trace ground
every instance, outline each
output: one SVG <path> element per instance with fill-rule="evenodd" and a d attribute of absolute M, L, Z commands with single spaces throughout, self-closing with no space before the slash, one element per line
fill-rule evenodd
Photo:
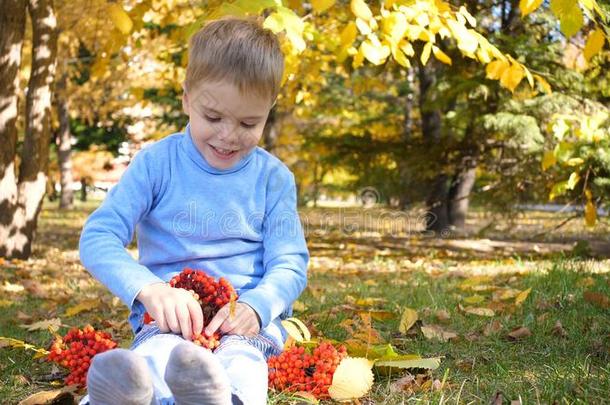
<path fill-rule="evenodd" d="M 345 208 L 319 208 L 302 210 L 311 256 L 309 285 L 295 306 L 295 315 L 309 326 L 313 333 L 348 345 L 350 349 L 370 350 L 390 344 L 400 353 L 442 358 L 436 370 L 375 369 L 375 383 L 370 393 L 360 403 L 374 404 L 429 403 L 507 403 L 520 400 L 524 403 L 603 403 L 610 395 L 610 317 L 610 280 L 608 276 L 608 225 L 605 219 L 594 229 L 586 229 L 579 218 L 554 231 L 568 215 L 533 212 L 508 216 L 476 210 L 470 215 L 465 233 L 450 232 L 437 239 L 421 233 L 418 212 L 401 213 L 379 209 Z M 59 319 L 62 334 L 68 326 L 83 326 L 88 323 L 111 332 L 123 347 L 129 345 L 131 337 L 124 307 L 84 271 L 78 260 L 77 246 L 80 229 L 97 202 L 89 202 L 65 213 L 47 203 L 41 214 L 35 253 L 29 261 L 0 261 L 0 335 L 46 349 L 53 337 L 41 321 Z M 16 403 L 34 392 L 60 387 L 63 371 L 38 358 L 30 347 L 13 347 L 0 339 L 0 397 L 3 403 Z M 418 321 L 406 331 L 400 331 L 399 324 L 406 307 L 417 311 Z M 288 395 L 272 393 L 269 401 L 274 404 L 299 403 Z M 398 380 L 409 372 L 416 378 Z"/>

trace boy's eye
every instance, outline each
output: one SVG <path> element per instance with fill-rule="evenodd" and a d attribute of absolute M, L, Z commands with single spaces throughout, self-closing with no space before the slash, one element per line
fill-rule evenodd
<path fill-rule="evenodd" d="M 205 114 L 205 119 L 210 122 L 218 122 L 222 119 L 219 117 L 214 117 L 206 115 Z"/>
<path fill-rule="evenodd" d="M 249 124 L 243 122 L 242 121 L 241 126 L 248 129 L 254 128 L 257 124 Z"/>

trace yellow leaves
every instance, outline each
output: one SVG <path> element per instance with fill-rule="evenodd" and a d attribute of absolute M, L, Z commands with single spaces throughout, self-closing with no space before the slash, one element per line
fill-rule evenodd
<path fill-rule="evenodd" d="M 130 17 L 125 11 L 120 4 L 116 3 L 111 3 L 108 7 L 109 16 L 115 26 L 119 31 L 125 35 L 129 34 L 133 27 L 133 23 Z"/>
<path fill-rule="evenodd" d="M 567 38 L 572 36 L 581 29 L 584 23 L 584 19 L 582 11 L 577 1 L 573 0 L 551 0 L 550 5 L 553 13 L 560 21 L 560 28 L 562 32 Z"/>
<path fill-rule="evenodd" d="M 1 288 L 4 292 L 15 293 L 23 292 L 26 288 L 22 285 L 18 284 L 13 284 L 7 281 L 6 280 Z"/>
<path fill-rule="evenodd" d="M 398 44 L 403 37 L 406 31 L 408 26 L 407 22 L 406 17 L 403 13 L 396 12 L 392 12 L 382 19 L 382 27 L 384 32 L 390 41 L 390 42 L 394 44 Z"/>
<path fill-rule="evenodd" d="M 291 10 L 285 7 L 278 6 L 274 12 L 266 18 L 263 24 L 263 27 L 269 29 L 275 33 L 285 31 L 288 39 L 297 53 L 303 52 L 306 48 L 306 44 L 303 38 L 304 24 L 300 17 Z"/>
<path fill-rule="evenodd" d="M 543 0 L 520 0 L 519 4 L 519 8 L 523 17 L 524 17 L 536 10 L 542 4 Z"/>
<path fill-rule="evenodd" d="M 594 56 L 602 50 L 605 40 L 604 32 L 599 28 L 590 33 L 587 39 L 583 53 L 584 56 L 587 62 Z"/>
<path fill-rule="evenodd" d="M 585 206 L 584 212 L 585 218 L 585 222 L 587 226 L 591 227 L 595 225 L 597 220 L 597 209 L 594 202 L 592 198 L 588 198 L 586 203 Z"/>
<path fill-rule="evenodd" d="M 373 363 L 365 358 L 357 358 L 347 357 L 340 362 L 335 371 L 332 378 L 332 383 L 328 390 L 331 398 L 337 401 L 346 401 L 358 399 L 366 394 L 372 386 L 374 379 L 372 371 Z"/>
<path fill-rule="evenodd" d="M 543 156 L 541 166 L 542 166 L 542 170 L 545 171 L 549 168 L 556 164 L 557 160 L 554 152 L 549 150 L 545 151 Z"/>
<path fill-rule="evenodd" d="M 400 356 L 396 358 L 388 360 L 381 359 L 375 362 L 375 366 L 384 367 L 402 368 L 403 369 L 419 368 L 433 370 L 437 369 L 440 365 L 440 358 L 422 358 L 418 356 Z"/>
<path fill-rule="evenodd" d="M 519 306 L 526 300 L 529 295 L 531 291 L 531 287 L 521 292 L 515 299 L 515 305 Z"/>
<path fill-rule="evenodd" d="M 485 297 L 477 294 L 474 295 L 469 297 L 464 298 L 463 301 L 468 304 L 478 304 L 485 301 Z"/>
<path fill-rule="evenodd" d="M 311 0 L 311 5 L 314 11 L 318 13 L 322 13 L 330 8 L 335 4 L 336 0 Z"/>
<path fill-rule="evenodd" d="M 452 61 L 451 58 L 436 46 L 432 46 L 432 51 L 436 59 L 440 61 L 445 64 L 452 65 Z"/>
<path fill-rule="evenodd" d="M 302 342 L 311 340 L 311 333 L 303 322 L 296 318 L 292 317 L 281 321 L 282 325 L 288 334 L 291 338 L 298 342 Z"/>
<path fill-rule="evenodd" d="M 357 29 L 356 24 L 352 21 L 350 21 L 347 26 L 343 29 L 340 35 L 341 43 L 342 47 L 348 47 L 352 45 L 355 40 L 357 36 Z"/>
<path fill-rule="evenodd" d="M 420 56 L 420 60 L 422 64 L 422 65 L 426 65 L 426 64 L 429 59 L 431 52 L 432 48 L 432 44 L 431 42 L 427 42 L 423 48 L 422 52 Z"/>
<path fill-rule="evenodd" d="M 572 190 L 574 189 L 580 180 L 580 174 L 576 171 L 574 172 L 572 172 L 568 180 L 567 189 Z"/>
<path fill-rule="evenodd" d="M 542 87 L 543 91 L 548 95 L 550 95 L 552 94 L 552 90 L 550 85 L 542 76 L 535 74 L 533 76 L 541 87 Z"/>
<path fill-rule="evenodd" d="M 521 65 L 516 63 L 512 63 L 509 68 L 504 70 L 500 79 L 500 84 L 514 93 L 515 88 L 519 85 L 524 76 L 524 71 Z"/>
<path fill-rule="evenodd" d="M 385 62 L 385 61 L 390 54 L 390 50 L 389 46 L 382 44 L 374 37 L 369 36 L 369 38 L 362 43 L 360 48 L 364 56 L 367 60 L 375 65 L 379 65 Z"/>
<path fill-rule="evenodd" d="M 36 346 L 14 338 L 4 337 L 0 336 L 0 348 L 8 346 L 14 348 L 21 348 L 27 351 L 28 350 L 34 351 L 36 353 L 36 357 L 46 356 L 49 352 L 42 348 L 36 347 Z"/>
<path fill-rule="evenodd" d="M 369 7 L 364 0 L 351 0 L 350 8 L 354 15 L 363 20 L 366 21 L 372 20 L 373 16 L 372 12 Z"/>
<path fill-rule="evenodd" d="M 505 70 L 506 70 L 510 67 L 510 63 L 506 60 L 496 60 L 489 63 L 486 67 L 486 78 L 493 80 L 497 80 L 501 78 Z"/>
<path fill-rule="evenodd" d="M 91 300 L 86 300 L 78 304 L 67 309 L 64 313 L 64 317 L 71 317 L 76 315 L 82 312 L 88 311 L 99 307 L 100 303 L 101 303 L 99 299 L 89 299 Z"/>
<path fill-rule="evenodd" d="M 405 308 L 401 318 L 399 326 L 399 330 L 402 334 L 406 334 L 409 329 L 413 326 L 418 319 L 418 312 L 410 308 Z"/>

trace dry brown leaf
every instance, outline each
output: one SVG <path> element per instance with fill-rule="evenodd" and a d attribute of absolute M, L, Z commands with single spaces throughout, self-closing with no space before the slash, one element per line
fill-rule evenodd
<path fill-rule="evenodd" d="M 552 329 L 551 333 L 556 336 L 563 337 L 561 338 L 567 337 L 568 334 L 567 333 L 563 327 L 561 322 L 558 319 Z"/>
<path fill-rule="evenodd" d="M 491 317 L 495 316 L 495 312 L 491 309 L 490 308 L 478 307 L 466 307 L 462 309 L 464 310 L 464 312 L 475 315 L 480 316 Z"/>
<path fill-rule="evenodd" d="M 396 313 L 388 311 L 378 310 L 358 310 L 356 311 L 359 315 L 362 313 L 367 313 L 369 314 L 371 318 L 376 320 L 381 321 L 392 319 L 396 317 Z"/>
<path fill-rule="evenodd" d="M 443 309 L 444 310 L 439 310 L 435 312 L 435 316 L 439 321 L 444 322 L 449 321 L 451 317 L 449 313 L 449 312 Z"/>
<path fill-rule="evenodd" d="M 512 340 L 518 340 L 527 337 L 531 336 L 531 331 L 526 327 L 519 327 L 512 330 L 512 331 L 507 334 L 508 338 Z"/>
<path fill-rule="evenodd" d="M 492 399 L 491 401 L 491 405 L 503 405 L 504 400 L 503 397 L 502 393 L 498 391 Z"/>
<path fill-rule="evenodd" d="M 414 376 L 408 373 L 406 375 L 393 382 L 390 386 L 390 392 L 405 392 L 408 396 L 413 395 L 415 391 L 414 387 L 416 384 Z"/>
<path fill-rule="evenodd" d="M 33 319 L 32 315 L 26 313 L 22 311 L 18 311 L 16 315 L 16 318 L 21 321 L 26 322 L 28 322 Z"/>
<path fill-rule="evenodd" d="M 75 403 L 75 399 L 73 394 L 76 390 L 78 386 L 72 385 L 61 389 L 46 391 L 42 391 L 34 394 L 21 401 L 18 405 L 66 405 L 70 404 L 71 405 Z"/>
<path fill-rule="evenodd" d="M 589 287 L 594 285 L 595 284 L 595 280 L 591 277 L 587 277 L 582 279 L 577 282 L 577 285 L 581 287 Z"/>
<path fill-rule="evenodd" d="M 511 299 L 517 297 L 521 292 L 520 290 L 509 288 L 502 288 L 504 289 L 499 289 L 493 292 L 492 296 L 492 300 L 495 301 L 503 301 Z"/>
<path fill-rule="evenodd" d="M 314 404 L 318 404 L 319 402 L 315 396 L 315 395 L 309 392 L 303 391 L 298 391 L 293 394 L 293 396 L 299 399 L 302 399 L 308 402 L 299 402 L 301 403 Z"/>
<path fill-rule="evenodd" d="M 501 322 L 497 319 L 490 322 L 490 323 L 486 325 L 483 331 L 484 336 L 490 336 L 499 332 L 502 328 Z"/>
<path fill-rule="evenodd" d="M 49 299 L 49 292 L 45 290 L 41 283 L 36 280 L 24 280 L 23 285 L 29 294 L 35 297 L 45 299 Z"/>
<path fill-rule="evenodd" d="M 446 342 L 452 339 L 456 339 L 458 336 L 455 332 L 446 330 L 441 327 L 442 326 L 436 325 L 426 325 L 421 327 L 421 331 L 426 338 L 432 340 L 434 339 L 439 340 Z"/>
<path fill-rule="evenodd" d="M 583 293 L 584 300 L 598 307 L 606 309 L 610 307 L 610 298 L 604 294 L 597 292 L 587 291 Z"/>
<path fill-rule="evenodd" d="M 52 318 L 52 319 L 40 321 L 27 325 L 27 324 L 19 326 L 28 330 L 28 331 L 43 330 L 49 330 L 55 333 L 62 325 L 62 321 L 58 318 Z"/>

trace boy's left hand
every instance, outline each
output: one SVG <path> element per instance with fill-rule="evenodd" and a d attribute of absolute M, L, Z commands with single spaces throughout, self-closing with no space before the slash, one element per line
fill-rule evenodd
<path fill-rule="evenodd" d="M 230 334 L 248 336 L 254 336 L 258 334 L 260 330 L 260 325 L 259 318 L 254 309 L 247 304 L 236 301 L 234 315 L 231 317 L 230 310 L 231 303 L 227 304 L 220 309 L 205 329 L 206 335 L 210 336 L 218 330 L 223 334 Z"/>

